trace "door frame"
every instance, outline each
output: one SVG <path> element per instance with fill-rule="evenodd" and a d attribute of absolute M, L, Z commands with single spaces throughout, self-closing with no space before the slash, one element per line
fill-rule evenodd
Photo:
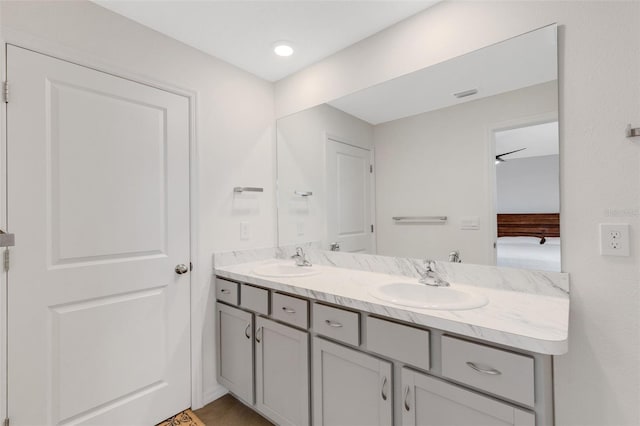
<path fill-rule="evenodd" d="M 354 142 L 347 138 L 325 131 L 322 136 L 324 145 L 323 154 L 323 172 L 326 172 L 328 146 L 331 141 L 357 148 L 369 151 L 369 163 L 373 167 L 373 171 L 369 174 L 370 182 L 370 219 L 375 230 L 371 234 L 371 242 L 372 254 L 377 254 L 377 236 L 376 213 L 376 186 L 375 175 L 376 171 L 375 158 L 375 146 L 372 139 L 370 146 L 364 146 Z M 324 234 L 327 241 L 324 249 L 326 251 L 329 243 L 328 226 L 328 218 L 325 210 L 325 227 Z M 323 184 L 325 196 L 325 201 L 328 190 L 326 175 Z"/>
<path fill-rule="evenodd" d="M 488 124 L 486 128 L 485 145 L 486 157 L 488 161 L 487 180 L 487 187 L 489 190 L 488 217 L 490 220 L 489 229 L 489 233 L 492 243 L 490 247 L 489 259 L 493 262 L 494 267 L 497 263 L 497 248 L 493 246 L 497 241 L 497 181 L 495 159 L 496 154 L 495 145 L 495 133 L 501 131 L 542 124 L 559 121 L 559 115 L 558 111 L 554 111 L 544 113 L 520 117 L 515 119 Z M 559 141 L 560 144 L 560 135 L 558 135 Z"/>
<path fill-rule="evenodd" d="M 0 56 L 0 82 L 7 81 L 7 45 L 13 45 L 58 59 L 181 96 L 187 98 L 189 105 L 189 199 L 190 259 L 194 268 L 189 277 L 190 297 L 189 314 L 190 318 L 191 404 L 192 408 L 199 408 L 204 405 L 202 379 L 203 366 L 202 355 L 202 336 L 206 311 L 193 308 L 199 306 L 198 301 L 208 297 L 210 274 L 199 267 L 199 226 L 197 116 L 197 110 L 199 93 L 195 90 L 174 84 L 170 82 L 159 80 L 105 61 L 98 56 L 19 31 L 3 27 L 0 42 L 2 49 Z M 7 273 L 0 273 L 0 318 L 4 319 L 4 326 L 0 328 L 0 401 L 7 401 L 8 384 L 7 379 L 7 296 Z M 2 100 L 0 107 L 0 175 L 6 177 L 7 117 L 7 104 Z M 7 223 L 6 188 L 7 183 L 5 178 L 4 184 L 0 185 L 0 225 L 5 231 Z M 0 404 L 0 421 L 7 417 L 8 404 Z M 16 239 L 19 245 L 19 235 Z"/>

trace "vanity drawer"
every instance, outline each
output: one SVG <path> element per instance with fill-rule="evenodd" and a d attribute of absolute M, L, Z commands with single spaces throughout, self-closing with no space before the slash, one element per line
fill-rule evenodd
<path fill-rule="evenodd" d="M 233 305 L 238 305 L 239 299 L 239 284 L 237 283 L 225 280 L 226 279 L 216 278 L 216 299 L 224 302 Z"/>
<path fill-rule="evenodd" d="M 442 375 L 454 380 L 527 405 L 534 407 L 534 358 L 447 336 L 442 336 Z"/>
<path fill-rule="evenodd" d="M 366 345 L 369 350 L 428 371 L 430 367 L 430 354 L 429 331 L 373 317 L 366 317 Z"/>
<path fill-rule="evenodd" d="M 313 327 L 314 331 L 327 337 L 353 345 L 358 346 L 360 341 L 359 334 L 359 314 L 355 312 L 349 311 L 342 309 L 314 303 L 312 308 L 313 318 Z"/>
<path fill-rule="evenodd" d="M 308 301 L 282 294 L 276 293 L 272 293 L 272 318 L 285 322 L 300 328 L 307 329 L 308 327 Z"/>
<path fill-rule="evenodd" d="M 241 287 L 240 302 L 240 306 L 261 314 L 268 315 L 269 311 L 268 309 L 269 305 L 269 291 L 267 290 L 243 284 Z"/>

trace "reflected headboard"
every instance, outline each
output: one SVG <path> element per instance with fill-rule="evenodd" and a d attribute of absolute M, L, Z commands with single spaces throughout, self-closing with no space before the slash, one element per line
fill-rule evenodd
<path fill-rule="evenodd" d="M 498 237 L 511 236 L 557 237 L 560 237 L 559 213 L 525 213 L 521 214 L 497 214 L 497 227 Z"/>

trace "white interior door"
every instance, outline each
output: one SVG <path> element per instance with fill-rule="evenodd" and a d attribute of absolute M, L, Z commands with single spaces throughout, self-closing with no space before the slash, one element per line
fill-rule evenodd
<path fill-rule="evenodd" d="M 7 72 L 13 96 L 7 107 L 8 183 L 8 227 L 16 234 L 18 243 L 11 251 L 11 267 L 9 272 L 8 357 L 9 384 L 8 403 L 11 425 L 152 425 L 190 405 L 189 273 L 176 274 L 176 264 L 189 265 L 189 115 L 188 98 L 9 45 L 7 52 Z"/>
<path fill-rule="evenodd" d="M 373 253 L 373 236 L 371 206 L 371 151 L 350 145 L 331 139 L 327 139 L 327 157 L 326 161 L 327 191 L 327 233 L 330 243 L 338 242 L 341 251 L 365 253 Z"/>

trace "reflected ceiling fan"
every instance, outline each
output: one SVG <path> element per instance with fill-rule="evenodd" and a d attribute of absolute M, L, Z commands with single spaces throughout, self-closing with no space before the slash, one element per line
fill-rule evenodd
<path fill-rule="evenodd" d="M 495 159 L 495 163 L 496 165 L 501 163 L 507 161 L 501 157 L 511 154 L 527 149 L 526 147 L 520 149 L 496 155 Z"/>

